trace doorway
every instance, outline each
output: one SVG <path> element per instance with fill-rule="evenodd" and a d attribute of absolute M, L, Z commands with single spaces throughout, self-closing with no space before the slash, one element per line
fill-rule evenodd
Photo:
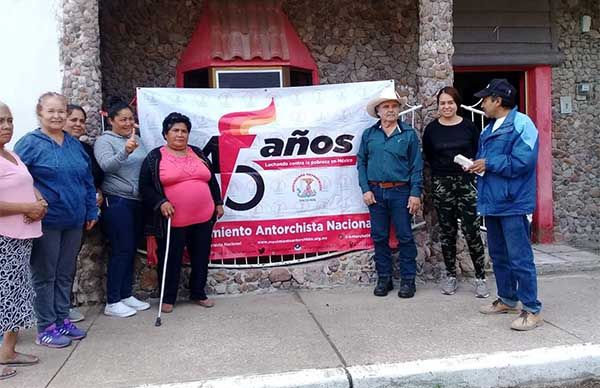
<path fill-rule="evenodd" d="M 506 78 L 517 90 L 517 98 L 519 111 L 528 115 L 533 121 L 538 129 L 539 147 L 537 166 L 537 175 L 536 208 L 533 218 L 533 240 L 540 243 L 550 243 L 554 241 L 553 228 L 553 181 L 552 168 L 553 164 L 552 149 L 552 69 L 550 65 L 528 65 L 524 66 L 463 66 L 454 68 L 455 86 L 463 96 L 465 105 L 474 105 L 477 101 L 473 94 L 484 88 L 492 78 Z"/>
<path fill-rule="evenodd" d="M 455 68 L 454 81 L 454 86 L 459 92 L 463 99 L 463 105 L 472 106 L 478 102 L 479 98 L 474 97 L 475 93 L 483 89 L 488 84 L 491 79 L 498 78 L 506 78 L 510 84 L 514 86 L 517 91 L 517 98 L 518 110 L 523 113 L 526 113 L 527 102 L 526 99 L 526 71 L 520 70 L 506 70 L 487 68 Z M 480 109 L 477 105 L 475 108 Z"/>

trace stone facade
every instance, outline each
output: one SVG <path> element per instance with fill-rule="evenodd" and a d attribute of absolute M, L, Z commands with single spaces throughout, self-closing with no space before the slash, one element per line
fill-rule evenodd
<path fill-rule="evenodd" d="M 300 37 L 307 46 L 318 65 L 321 84 L 393 79 L 414 98 L 417 90 L 418 16 L 417 2 L 413 0 L 396 1 L 392 0 L 358 2 L 343 0 L 324 2 L 313 0 L 289 0 L 284 2 L 284 9 Z M 174 87 L 176 65 L 198 21 L 202 7 L 202 0 L 174 2 L 164 0 L 151 2 L 112 0 L 100 2 L 100 27 L 102 38 L 101 52 L 104 96 L 120 96 L 128 101 L 132 99 L 138 86 Z M 119 21 L 114 21 L 114 14 L 120 14 Z M 136 23 L 124 22 L 135 19 Z"/>
<path fill-rule="evenodd" d="M 61 18 L 62 26 L 60 53 L 60 60 L 63 70 L 63 78 L 62 93 L 73 103 L 80 105 L 86 110 L 88 118 L 87 134 L 82 137 L 83 141 L 93 142 L 94 138 L 100 134 L 100 119 L 99 111 L 102 104 L 102 73 L 100 63 L 100 38 L 98 6 L 98 0 L 63 0 L 63 5 Z M 105 293 L 106 253 L 104 241 L 100 232 L 95 230 L 83 247 L 78 259 L 77 272 L 74 284 L 74 297 L 76 303 L 98 302 L 103 300 Z"/>
<path fill-rule="evenodd" d="M 325 2 L 317 0 L 289 0 L 284 3 L 284 9 L 300 38 L 305 43 L 318 65 L 320 82 L 326 84 L 394 79 L 400 89 L 406 89 L 413 100 L 416 96 L 417 82 L 418 32 L 418 6 L 416 0 L 369 0 L 360 2 L 344 0 L 338 0 Z"/>
<path fill-rule="evenodd" d="M 426 88 L 434 79 L 436 84 L 426 90 L 438 89 L 438 83 L 451 84 L 452 73 L 450 64 L 452 27 L 451 20 L 451 2 L 444 2 L 440 7 L 433 2 L 419 3 L 415 0 L 395 1 L 391 0 L 358 2 L 343 0 L 324 2 L 313 0 L 289 0 L 283 2 L 285 11 L 300 37 L 307 46 L 317 62 L 321 84 L 389 79 L 395 79 L 400 89 L 405 90 L 411 103 L 420 103 L 423 96 L 430 97 L 429 92 L 419 93 L 419 87 Z M 164 0 L 151 3 L 136 1 L 100 1 L 101 53 L 104 97 L 118 96 L 130 101 L 134 95 L 136 86 L 175 87 L 175 67 L 197 23 L 202 5 L 200 0 L 174 3 Z M 284 268 L 272 268 L 249 270 L 211 270 L 208 285 L 209 291 L 218 294 L 295 287 L 311 287 L 341 284 L 371 283 L 375 277 L 371 251 L 354 253 L 327 260 Z M 419 274 L 430 279 L 439 278 L 443 268 L 439 246 L 431 246 L 427 229 L 423 227 L 416 232 Z M 144 266 L 142 258 L 138 258 L 136 266 L 139 280 L 135 285 L 140 294 L 154 294 L 157 282 L 156 272 Z M 430 28 L 419 36 L 419 15 L 429 23 L 433 20 L 442 22 L 439 28 Z M 418 63 L 429 66 L 436 71 L 418 73 Z M 78 276 L 78 284 L 83 291 L 85 280 Z M 435 18 L 430 21 L 425 14 L 433 11 Z M 419 41 L 427 46 L 425 50 L 419 50 Z M 469 272 L 468 264 L 458 266 Z M 126 23 L 122 21 L 134 19 L 137 23 Z M 113 17 L 117 13 L 121 15 L 117 22 Z M 441 39 L 438 44 L 431 39 Z M 95 295 L 88 302 L 99 297 Z"/>
<path fill-rule="evenodd" d="M 434 112 L 437 110 L 436 95 L 441 88 L 453 84 L 452 56 L 454 52 L 454 48 L 452 40 L 453 32 L 452 8 L 453 0 L 419 0 L 419 52 L 418 59 L 419 63 L 418 70 L 418 100 L 423 106 L 423 123 L 429 123 L 435 116 Z"/>
<path fill-rule="evenodd" d="M 453 83 L 452 57 L 454 50 L 452 39 L 453 33 L 452 8 L 453 0 L 419 0 L 419 35 L 418 70 L 417 74 L 418 86 L 417 102 L 424 105 L 420 112 L 420 126 L 417 127 L 422 131 L 425 125 L 437 117 L 437 106 L 436 95 L 438 90 Z M 427 166 L 424 171 L 424 186 L 423 207 L 424 215 L 428 228 L 431 253 L 424 264 L 424 275 L 429 278 L 437 278 L 441 275 L 445 277 L 445 267 L 439 239 L 439 229 L 437 221 L 437 215 L 433 207 L 431 196 L 431 182 L 429 170 Z M 458 238 L 457 249 L 457 271 L 467 273 L 472 276 L 474 272 L 474 268 L 464 239 L 462 235 Z"/>
<path fill-rule="evenodd" d="M 71 102 L 82 106 L 88 114 L 88 132 L 91 140 L 100 133 L 100 116 L 98 112 L 102 102 L 102 94 L 101 90 L 102 76 L 100 65 L 100 37 L 98 11 L 98 0 L 63 0 L 62 29 L 62 38 L 60 50 L 60 60 L 63 67 L 63 81 L 62 92 Z"/>
<path fill-rule="evenodd" d="M 565 55 L 566 61 L 552 70 L 553 84 L 552 90 L 553 100 L 553 125 L 552 129 L 553 141 L 552 147 L 553 157 L 555 234 L 557 239 L 599 250 L 600 243 L 600 112 L 598 108 L 600 100 L 600 29 L 597 24 L 600 19 L 600 9 L 596 0 L 561 0 L 556 13 L 556 23 L 559 28 L 559 49 Z M 571 96 L 573 112 L 569 114 L 560 114 L 560 96 Z M 593 20 L 591 32 L 581 33 L 580 20 L 582 15 L 591 15 Z M 591 84 L 592 90 L 590 97 L 577 96 L 577 85 L 584 82 Z"/>
<path fill-rule="evenodd" d="M 407 92 L 410 103 L 421 103 L 425 106 L 423 122 L 430 121 L 435 105 L 434 93 L 442 86 L 452 84 L 452 0 L 368 0 L 362 3 L 345 0 L 325 2 L 314 0 L 286 0 L 283 4 L 290 20 L 316 60 L 322 84 L 387 79 L 395 79 L 400 88 Z M 118 96 L 128 101 L 133 98 L 137 86 L 175 87 L 175 67 L 199 19 L 202 0 L 171 1 L 165 0 L 152 1 L 99 0 L 99 28 L 102 46 L 98 47 L 98 19 L 87 18 L 98 11 L 98 2 L 94 0 L 65 0 L 65 15 L 74 21 L 65 25 L 65 66 L 65 90 L 84 99 L 91 98 L 90 112 L 100 106 L 99 89 L 101 84 L 103 97 Z M 375 273 L 370 251 L 361 251 L 315 262 L 285 267 L 241 270 L 211 269 L 207 289 L 212 293 L 267 292 L 278 289 L 323 287 L 344 284 L 369 284 L 374 281 Z M 75 284 L 77 303 L 103 302 L 104 297 L 106 257 L 106 244 L 100 232 L 96 230 L 89 238 L 80 255 L 80 265 Z M 444 268 L 435 228 L 422 227 L 415 232 L 418 249 L 418 274 L 423 279 L 440 279 Z M 155 295 L 158 281 L 155 270 L 147 267 L 142 256 L 136 259 L 136 292 L 142 296 Z M 474 272 L 462 238 L 458 243 L 459 272 L 470 275 Z M 426 200 L 425 213 L 428 225 L 435 225 L 435 216 Z M 186 284 L 189 268 L 185 268 L 182 284 Z M 75 18 L 73 13 L 84 13 L 85 18 Z M 183 285 L 181 297 L 185 297 L 187 290 Z M 80 54 L 87 51 L 87 58 Z"/>
<path fill-rule="evenodd" d="M 176 66 L 196 26 L 202 7 L 202 0 L 170 1 L 166 0 L 148 1 L 113 0 L 100 0 L 101 55 L 103 80 L 102 87 L 105 100 L 109 96 L 119 97 L 126 101 L 131 101 L 135 95 L 137 87 L 176 87 Z"/>

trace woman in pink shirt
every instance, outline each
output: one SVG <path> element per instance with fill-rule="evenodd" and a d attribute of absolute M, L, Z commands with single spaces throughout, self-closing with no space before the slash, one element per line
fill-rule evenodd
<path fill-rule="evenodd" d="M 11 367 L 36 364 L 39 360 L 36 356 L 16 352 L 15 347 L 19 330 L 34 326 L 36 321 L 33 306 L 34 293 L 31 278 L 29 263 L 33 239 L 42 236 L 41 219 L 45 216 L 48 204 L 34 188 L 33 180 L 26 167 L 16 154 L 6 149 L 5 145 L 11 140 L 13 133 L 13 119 L 9 107 L 0 102 L 0 188 L 0 258 L 0 318 L 0 333 L 3 333 L 3 340 L 0 349 L 0 380 L 14 376 L 17 371 Z"/>
<path fill-rule="evenodd" d="M 209 161 L 198 147 L 188 145 L 191 122 L 187 116 L 175 112 L 168 115 L 163 122 L 163 135 L 167 144 L 151 151 L 145 159 L 141 169 L 139 190 L 148 213 L 153 215 L 146 221 L 146 234 L 157 236 L 159 260 L 158 264 L 159 278 L 161 278 L 166 244 L 166 219 L 171 217 L 172 227 L 167 266 L 163 304 L 161 308 L 163 312 L 171 312 L 176 301 L 184 246 L 188 248 L 191 260 L 190 289 L 190 301 L 204 307 L 212 307 L 215 302 L 207 298 L 205 291 L 213 225 L 215 221 L 224 214 L 219 186 Z"/>

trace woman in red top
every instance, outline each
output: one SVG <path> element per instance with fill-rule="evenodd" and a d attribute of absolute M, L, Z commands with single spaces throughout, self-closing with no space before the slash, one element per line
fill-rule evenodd
<path fill-rule="evenodd" d="M 140 176 L 140 194 L 152 217 L 146 223 L 146 233 L 157 237 L 159 260 L 158 264 L 159 278 L 161 278 L 166 244 L 166 219 L 171 218 L 172 224 L 163 303 L 161 307 L 163 312 L 171 312 L 176 301 L 184 246 L 188 248 L 191 260 L 190 289 L 190 300 L 203 307 L 212 307 L 215 302 L 207 298 L 205 291 L 213 225 L 215 220 L 223 215 L 223 209 L 220 189 L 209 161 L 198 147 L 188 145 L 191 122 L 187 116 L 173 112 L 163 120 L 163 136 L 166 140 L 166 144 L 151 151 L 146 158 L 142 166 Z"/>

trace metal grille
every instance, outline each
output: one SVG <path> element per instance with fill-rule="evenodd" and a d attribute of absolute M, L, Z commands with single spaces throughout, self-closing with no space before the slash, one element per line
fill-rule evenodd
<path fill-rule="evenodd" d="M 422 105 L 418 105 L 414 106 L 407 104 L 405 105 L 410 108 L 406 110 L 405 110 L 400 113 L 400 117 L 402 121 L 405 121 L 405 116 L 409 114 L 410 114 L 411 118 L 410 119 L 411 125 L 414 129 L 415 127 L 415 119 L 416 111 L 422 108 Z"/>
<path fill-rule="evenodd" d="M 469 106 L 462 104 L 460 107 L 471 113 L 471 121 L 476 124 L 475 116 L 478 115 L 480 119 L 480 130 L 483 131 L 485 124 L 484 119 L 486 114 L 481 110 L 474 108 L 480 105 L 483 100 L 481 98 L 478 102 L 473 105 Z M 481 228 L 480 226 L 481 231 L 487 232 L 487 229 L 485 225 L 485 217 L 481 217 Z M 461 222 L 460 218 L 458 221 Z"/>
<path fill-rule="evenodd" d="M 209 268 L 234 268 L 238 269 L 261 268 L 291 265 L 327 259 L 340 256 L 351 252 L 355 252 L 358 250 L 349 250 L 345 251 L 331 251 L 310 253 L 279 255 L 271 255 L 222 259 L 211 260 L 209 264 Z M 417 220 L 413 219 L 411 227 L 414 230 L 424 227 L 426 223 L 424 220 Z"/>

